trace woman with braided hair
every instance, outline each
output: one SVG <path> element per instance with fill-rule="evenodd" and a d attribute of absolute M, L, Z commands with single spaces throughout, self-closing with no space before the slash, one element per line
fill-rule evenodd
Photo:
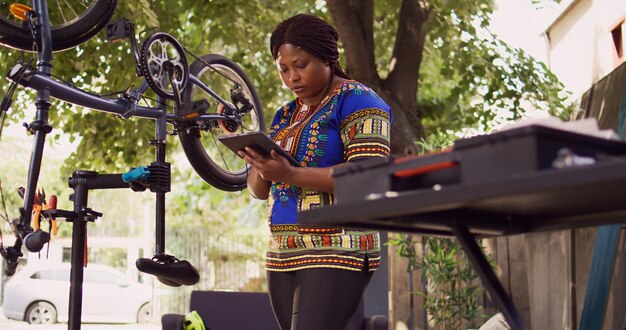
<path fill-rule="evenodd" d="M 329 23 L 315 16 L 300 14 L 279 22 L 270 38 L 270 50 L 284 85 L 295 93 L 296 99 L 279 108 L 267 134 L 294 157 L 302 165 L 296 168 L 274 151 L 267 158 L 247 147 L 239 153 L 251 167 L 248 178 L 248 187 L 254 197 L 267 200 L 271 238 L 266 258 L 268 285 L 272 306 L 278 322 L 283 330 L 325 329 L 344 329 L 359 305 L 363 293 L 373 273 L 380 265 L 380 242 L 378 232 L 352 227 L 327 228 L 299 226 L 297 220 L 298 212 L 333 204 L 334 181 L 332 177 L 333 166 L 373 157 L 385 157 L 389 155 L 391 115 L 390 107 L 368 87 L 349 78 L 338 63 L 338 33 Z"/>

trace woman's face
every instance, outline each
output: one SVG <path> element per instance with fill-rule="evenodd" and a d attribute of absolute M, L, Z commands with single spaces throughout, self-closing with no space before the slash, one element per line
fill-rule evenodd
<path fill-rule="evenodd" d="M 278 48 L 276 63 L 283 83 L 299 97 L 305 104 L 312 105 L 317 105 L 325 95 L 321 95 L 325 92 L 330 80 L 331 70 L 329 65 L 320 59 L 301 49 L 291 44 L 284 44 Z"/>

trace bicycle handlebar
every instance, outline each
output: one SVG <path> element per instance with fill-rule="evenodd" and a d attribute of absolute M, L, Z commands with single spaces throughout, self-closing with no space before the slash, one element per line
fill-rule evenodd
<path fill-rule="evenodd" d="M 23 242 L 26 247 L 29 251 L 40 251 L 46 243 L 48 243 L 50 239 L 50 234 L 38 228 L 36 231 L 29 233 L 23 238 Z"/>
<path fill-rule="evenodd" d="M 21 250 L 22 242 L 30 252 L 39 252 L 50 239 L 50 234 L 39 229 L 33 232 L 33 228 L 28 224 L 24 224 L 25 213 L 24 208 L 20 208 L 20 218 L 16 219 L 12 222 L 11 226 L 16 238 L 15 249 Z M 8 262 L 10 260 L 2 254 Z M 21 253 L 17 257 L 21 256 Z"/>
<path fill-rule="evenodd" d="M 19 258 L 23 256 L 21 249 L 24 244 L 30 252 L 39 252 L 50 239 L 50 234 L 39 229 L 35 231 L 28 225 L 23 225 L 22 221 L 24 213 L 24 209 L 20 208 L 21 217 L 13 221 L 11 225 L 16 239 L 14 245 L 6 248 L 0 245 L 0 254 L 5 260 L 4 272 L 7 276 L 11 276 L 14 274 L 19 263 Z"/>

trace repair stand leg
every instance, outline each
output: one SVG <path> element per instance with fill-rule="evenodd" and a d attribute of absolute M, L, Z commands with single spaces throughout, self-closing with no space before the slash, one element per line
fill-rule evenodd
<path fill-rule="evenodd" d="M 69 179 L 69 187 L 75 190 L 72 199 L 74 206 L 74 218 L 69 220 L 73 221 L 72 232 L 71 260 L 70 283 L 70 291 L 68 317 L 68 330 L 79 330 L 81 326 L 82 302 L 82 292 L 84 272 L 86 239 L 87 235 L 87 223 L 102 215 L 92 210 L 87 207 L 88 199 L 88 191 L 91 189 L 107 189 L 128 188 L 128 184 L 123 181 L 121 174 L 101 174 L 91 171 L 75 171 Z"/>
<path fill-rule="evenodd" d="M 477 272 L 483 284 L 498 308 L 503 314 L 510 327 L 515 330 L 523 330 L 527 329 L 522 318 L 499 281 L 473 236 L 470 233 L 466 225 L 457 223 L 452 228 L 453 233 L 457 237 L 474 268 Z"/>
<path fill-rule="evenodd" d="M 76 177 L 75 173 L 76 183 L 73 196 L 74 210 L 77 216 L 73 220 L 72 231 L 71 261 L 70 284 L 69 310 L 68 325 L 68 330 L 79 330 L 81 327 L 82 301 L 82 288 L 83 284 L 84 268 L 86 229 L 85 209 L 87 205 L 88 193 L 87 182 L 86 178 Z"/>

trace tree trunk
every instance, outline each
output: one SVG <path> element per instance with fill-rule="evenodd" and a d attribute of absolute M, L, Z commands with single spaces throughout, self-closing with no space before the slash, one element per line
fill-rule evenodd
<path fill-rule="evenodd" d="M 425 2 L 414 0 L 402 0 L 399 16 L 399 23 L 393 50 L 391 69 L 386 79 L 381 79 L 378 73 L 375 62 L 373 31 L 373 0 L 327 0 L 327 6 L 332 16 L 344 49 L 347 63 L 346 72 L 353 78 L 372 88 L 391 106 L 393 119 L 391 134 L 391 150 L 393 154 L 414 154 L 417 149 L 414 142 L 424 136 L 420 113 L 416 106 L 417 102 L 418 79 L 424 44 L 426 34 L 423 28 L 424 24 L 428 18 L 430 10 Z"/>
<path fill-rule="evenodd" d="M 399 15 L 399 24 L 393 51 L 391 69 L 386 79 L 380 79 L 375 61 L 373 33 L 373 0 L 327 0 L 327 5 L 339 34 L 345 53 L 347 66 L 346 71 L 352 78 L 365 84 L 375 90 L 392 108 L 391 150 L 392 154 L 415 154 L 417 150 L 415 142 L 424 135 L 420 112 L 417 106 L 418 77 L 426 34 L 423 27 L 428 17 L 430 10 L 424 1 L 416 0 L 403 0 Z M 411 311 L 412 301 L 411 293 L 407 292 L 406 286 L 411 280 L 408 272 L 398 269 L 397 265 L 402 265 L 407 262 L 389 248 L 389 264 L 395 267 L 389 267 L 390 288 L 391 296 L 389 317 L 392 322 L 392 329 L 397 324 L 414 321 Z"/>

